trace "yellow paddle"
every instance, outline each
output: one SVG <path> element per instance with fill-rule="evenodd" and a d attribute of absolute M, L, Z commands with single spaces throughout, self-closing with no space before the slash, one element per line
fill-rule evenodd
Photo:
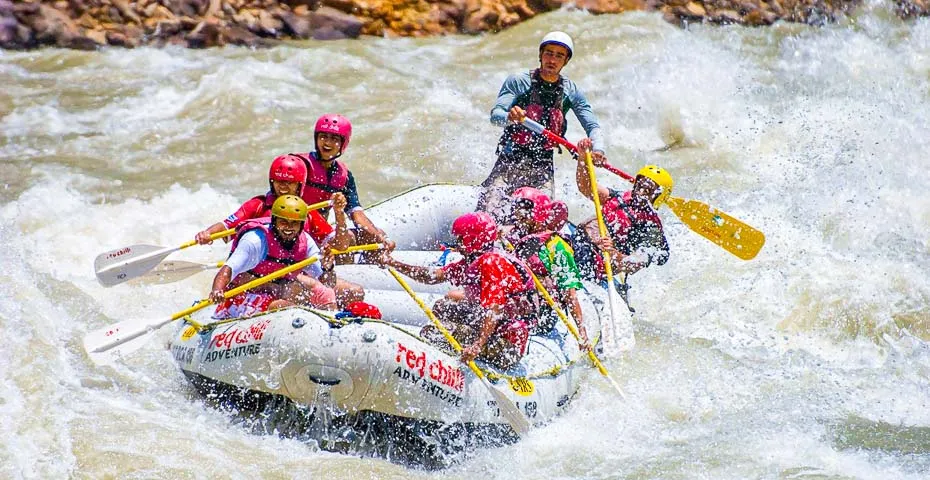
<path fill-rule="evenodd" d="M 697 200 L 687 200 L 676 197 L 670 197 L 667 202 L 671 210 L 688 228 L 741 259 L 748 260 L 754 258 L 761 249 L 765 242 L 765 237 L 763 232 L 725 213 Z M 536 133 L 546 136 L 550 140 L 564 146 L 577 153 L 577 147 L 560 136 L 546 129 L 538 123 L 528 118 L 523 121 L 525 126 Z M 631 182 L 635 181 L 635 177 L 609 164 L 604 164 L 603 168 Z"/>
<path fill-rule="evenodd" d="M 105 252 L 97 256 L 95 260 L 95 273 L 99 283 L 107 288 L 144 275 L 157 266 L 172 253 L 198 244 L 193 240 L 176 247 L 164 247 L 153 245 L 134 245 Z M 235 229 L 228 229 L 209 236 L 211 241 L 226 237 L 235 233 Z M 308 211 L 327 207 L 331 205 L 332 201 L 323 201 L 308 206 Z"/>
<path fill-rule="evenodd" d="M 618 349 L 624 351 L 632 349 L 635 345 L 635 338 L 631 321 L 628 314 L 620 312 L 618 295 L 614 284 L 611 256 L 608 251 L 604 249 L 603 254 L 607 281 L 608 301 L 610 309 L 613 339 Z M 585 157 L 586 167 L 591 185 L 592 197 L 595 206 L 595 210 L 600 236 L 604 238 L 610 238 L 603 217 L 591 153 L 586 151 Z"/>
<path fill-rule="evenodd" d="M 579 332 L 575 327 L 574 323 L 570 321 L 565 313 L 556 303 L 545 287 L 532 270 L 528 269 L 531 276 L 537 289 L 546 301 L 549 306 L 556 312 L 560 319 L 581 346 L 582 340 Z M 622 398 L 626 399 L 625 395 L 618 383 L 609 373 L 593 351 L 589 349 L 587 354 L 593 364 L 603 376 L 607 378 Z M 513 245 L 509 242 L 501 237 L 508 250 L 513 251 L 514 249 Z"/>
<path fill-rule="evenodd" d="M 86 351 L 93 362 L 97 364 L 106 363 L 114 359 L 117 355 L 124 356 L 142 347 L 148 338 L 146 334 L 153 332 L 167 324 L 191 314 L 204 308 L 213 303 L 211 299 L 205 299 L 186 309 L 176 313 L 167 319 L 133 319 L 124 321 L 95 330 L 85 335 L 83 343 Z M 224 293 L 224 298 L 228 299 L 248 290 L 269 282 L 310 265 L 318 260 L 319 256 L 313 256 L 306 259 L 232 289 Z"/>
<path fill-rule="evenodd" d="M 468 365 L 476 376 L 489 391 L 495 399 L 502 415 L 507 420 L 518 435 L 525 435 L 530 429 L 531 425 L 507 395 L 491 385 L 483 373 L 477 366 L 474 361 L 469 361 Z M 388 268 L 390 273 L 424 312 L 433 324 L 443 335 L 456 352 L 460 352 L 462 348 L 460 344 L 435 316 L 431 310 L 412 290 L 407 283 L 394 268 Z"/>

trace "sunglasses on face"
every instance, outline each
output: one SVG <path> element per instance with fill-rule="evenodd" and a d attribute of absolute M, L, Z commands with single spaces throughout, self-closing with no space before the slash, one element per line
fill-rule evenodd
<path fill-rule="evenodd" d="M 522 198 L 514 201 L 513 206 L 514 210 L 518 210 L 531 211 L 534 209 L 535 204 L 529 199 Z"/>

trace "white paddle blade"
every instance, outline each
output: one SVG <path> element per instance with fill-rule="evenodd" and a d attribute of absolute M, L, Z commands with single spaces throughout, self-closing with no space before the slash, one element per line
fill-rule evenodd
<path fill-rule="evenodd" d="M 132 353 L 142 348 L 147 343 L 148 343 L 155 334 L 155 330 L 151 330 L 146 333 L 124 342 L 117 347 L 97 352 L 87 351 L 88 356 L 95 365 L 111 365 L 122 358 L 126 358 Z"/>
<path fill-rule="evenodd" d="M 484 376 L 479 378 L 495 399 L 502 416 L 506 419 L 517 434 L 523 436 L 530 431 L 531 425 L 528 420 L 516 406 L 513 401 L 508 398 L 506 394 L 492 385 Z"/>
<path fill-rule="evenodd" d="M 159 264 L 167 255 L 180 249 L 176 247 L 163 247 L 152 245 L 135 245 L 104 253 L 95 258 L 95 270 L 97 281 L 106 287 L 110 287 L 145 274 Z"/>
<path fill-rule="evenodd" d="M 88 356 L 96 363 L 97 359 L 105 361 L 116 356 L 124 356 L 140 348 L 146 341 L 136 341 L 142 338 L 147 339 L 146 334 L 154 331 L 174 320 L 170 319 L 134 319 L 121 322 L 95 330 L 85 335 L 83 343 Z"/>
<path fill-rule="evenodd" d="M 614 286 L 612 284 L 608 289 L 608 293 L 611 311 L 611 321 L 616 349 L 621 352 L 632 350 L 635 345 L 635 336 L 633 327 L 631 314 L 620 297 Z"/>
<path fill-rule="evenodd" d="M 179 261 L 169 260 L 160 263 L 150 271 L 145 273 L 140 276 L 129 281 L 130 284 L 141 285 L 146 285 L 165 284 L 180 281 L 206 270 L 216 269 L 220 264 L 215 263 L 209 264 L 185 261 Z"/>

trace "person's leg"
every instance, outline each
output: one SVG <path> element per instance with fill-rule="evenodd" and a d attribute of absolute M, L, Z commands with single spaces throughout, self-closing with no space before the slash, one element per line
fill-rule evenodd
<path fill-rule="evenodd" d="M 364 288 L 360 285 L 341 279 L 337 278 L 335 288 L 336 300 L 339 307 L 344 308 L 351 303 L 356 302 L 363 301 L 365 296 Z"/>
<path fill-rule="evenodd" d="M 509 195 L 518 186 L 510 185 L 515 181 L 520 181 L 514 174 L 516 160 L 510 156 L 502 154 L 498 158 L 491 172 L 481 185 L 483 187 L 475 210 L 489 212 L 498 222 L 507 221 L 510 212 Z"/>
<path fill-rule="evenodd" d="M 296 281 L 288 281 L 282 285 L 283 290 L 283 294 L 281 298 L 297 303 L 328 310 L 336 310 L 336 295 L 333 289 L 306 275 L 300 275 Z"/>
<path fill-rule="evenodd" d="M 479 358 L 485 361 L 499 369 L 506 371 L 513 367 L 522 357 L 520 350 L 517 346 L 498 335 L 493 335 L 479 356 Z"/>

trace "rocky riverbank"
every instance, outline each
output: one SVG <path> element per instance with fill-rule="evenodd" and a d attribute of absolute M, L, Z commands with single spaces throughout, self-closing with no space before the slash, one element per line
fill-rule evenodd
<path fill-rule="evenodd" d="M 81 49 L 92 49 L 106 45 L 126 47 L 176 45 L 199 48 L 227 45 L 270 46 L 283 39 L 332 39 L 355 38 L 361 35 L 388 36 L 420 36 L 498 31 L 543 13 L 564 7 L 584 9 L 595 14 L 618 13 L 631 10 L 660 11 L 669 22 L 682 25 L 699 22 L 760 26 L 782 21 L 821 24 L 834 21 L 858 7 L 860 0 L 371 0 L 0 0 L 0 48 L 24 49 L 48 46 Z M 897 13 L 904 18 L 929 15 L 930 0 L 894 0 Z"/>

